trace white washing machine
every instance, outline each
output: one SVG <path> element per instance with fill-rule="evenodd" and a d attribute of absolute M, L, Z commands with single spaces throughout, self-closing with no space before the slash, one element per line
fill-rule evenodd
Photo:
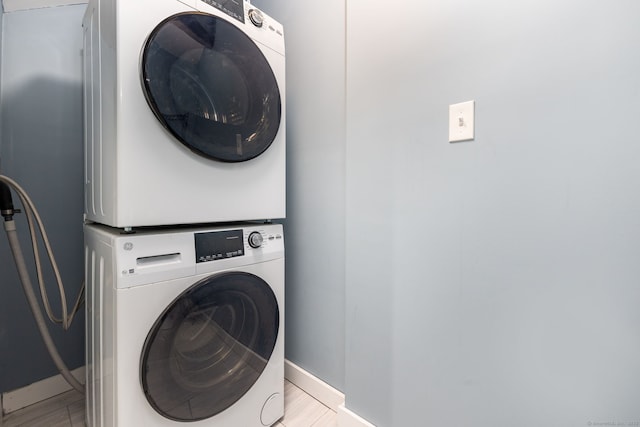
<path fill-rule="evenodd" d="M 234 0 L 90 0 L 84 20 L 85 214 L 88 220 L 116 227 L 169 225 L 285 218 L 285 55 L 283 26 L 246 1 Z"/>
<path fill-rule="evenodd" d="M 284 414 L 284 239 L 281 225 L 263 224 L 215 227 L 139 231 L 133 234 L 101 225 L 85 225 L 87 339 L 87 427 L 174 427 L 187 425 L 195 427 L 261 427 L 273 425 Z"/>

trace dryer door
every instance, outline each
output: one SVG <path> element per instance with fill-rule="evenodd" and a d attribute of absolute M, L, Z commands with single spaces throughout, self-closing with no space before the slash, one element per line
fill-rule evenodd
<path fill-rule="evenodd" d="M 183 144 L 193 151 L 208 158 L 226 162 L 241 162 L 257 157 L 268 149 L 278 133 L 281 117 L 281 104 L 280 93 L 275 76 L 267 60 L 256 44 L 241 29 L 221 18 L 207 14 L 194 12 L 174 15 L 160 23 L 149 36 L 143 49 L 141 69 L 143 89 L 148 103 L 161 124 Z"/>
<path fill-rule="evenodd" d="M 146 397 L 153 408 L 164 417 L 177 421 L 196 421 L 211 417 L 223 411 L 235 403 L 251 388 L 265 368 L 274 349 L 279 327 L 279 309 L 275 295 L 267 283 L 255 275 L 242 272 L 230 272 L 211 276 L 195 284 L 178 297 L 163 313 L 154 325 L 145 342 L 141 359 L 141 381 Z"/>

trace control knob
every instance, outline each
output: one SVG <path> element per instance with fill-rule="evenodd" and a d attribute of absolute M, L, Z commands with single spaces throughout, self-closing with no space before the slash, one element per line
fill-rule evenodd
<path fill-rule="evenodd" d="M 264 17 L 262 13 L 258 10 L 256 9 L 253 9 L 249 10 L 248 15 L 252 23 L 257 27 L 262 27 L 264 22 Z"/>
<path fill-rule="evenodd" d="M 260 248 L 263 242 L 263 236 L 258 232 L 251 232 L 248 238 L 248 241 L 249 245 L 253 248 Z"/>

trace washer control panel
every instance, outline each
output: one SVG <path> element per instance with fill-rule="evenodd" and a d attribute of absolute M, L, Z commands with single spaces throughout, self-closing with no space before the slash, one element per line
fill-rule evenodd
<path fill-rule="evenodd" d="M 283 237 L 280 231 L 272 231 L 273 227 L 259 228 L 250 229 L 240 229 L 213 231 L 199 232 L 194 234 L 195 242 L 195 251 L 196 263 L 200 263 L 238 257 L 258 253 L 268 249 L 278 241 L 282 241 Z"/>
<path fill-rule="evenodd" d="M 202 0 L 203 2 L 212 6 L 232 17 L 243 23 L 245 22 L 244 17 L 245 17 L 244 10 L 244 0 Z"/>
<path fill-rule="evenodd" d="M 195 234 L 196 263 L 212 261 L 240 256 L 244 256 L 244 243 L 243 230 L 216 231 L 199 233 Z"/>

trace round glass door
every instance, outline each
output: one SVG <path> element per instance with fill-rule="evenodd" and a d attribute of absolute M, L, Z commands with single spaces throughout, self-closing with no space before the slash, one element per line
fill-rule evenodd
<path fill-rule="evenodd" d="M 279 89 L 273 72 L 263 53 L 247 35 L 233 24 L 215 16 L 202 13 L 181 13 L 170 17 L 159 24 L 147 39 L 143 51 L 141 68 L 143 89 L 149 105 L 160 122 L 177 140 L 193 151 L 208 158 L 226 162 L 241 162 L 257 157 L 270 147 L 279 129 L 281 116 L 281 102 Z"/>
<path fill-rule="evenodd" d="M 166 418 L 178 421 L 196 421 L 209 418 L 225 410 L 241 398 L 254 384 L 265 368 L 274 348 L 279 328 L 279 309 L 275 295 L 266 282 L 251 273 L 232 272 L 211 276 L 195 284 L 178 297 L 159 317 L 146 339 L 141 358 L 141 382 L 148 401 L 155 410 Z"/>

